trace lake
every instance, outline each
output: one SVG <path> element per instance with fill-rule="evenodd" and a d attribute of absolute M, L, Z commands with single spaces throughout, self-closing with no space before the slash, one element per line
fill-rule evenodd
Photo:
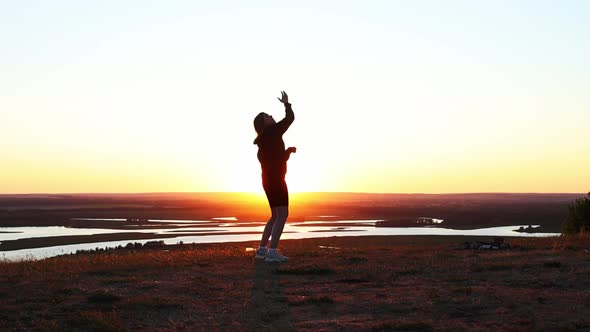
<path fill-rule="evenodd" d="M 76 218 L 71 220 L 80 223 L 98 221 L 112 222 L 113 227 L 96 228 L 55 226 L 35 227 L 0 227 L 0 242 L 33 238 L 47 238 L 59 236 L 79 236 L 99 234 L 114 234 L 137 233 L 145 234 L 145 239 L 140 239 L 71 244 L 47 247 L 4 251 L 0 251 L 0 258 L 11 260 L 26 258 L 39 259 L 64 254 L 74 253 L 78 250 L 123 246 L 130 242 L 163 241 L 167 244 L 188 243 L 212 243 L 235 242 L 259 240 L 265 223 L 257 222 L 239 222 L 235 217 L 221 217 L 208 220 L 164 220 L 150 219 L 138 221 L 122 219 L 106 219 Z M 521 225 L 462 230 L 445 228 L 438 223 L 436 227 L 377 227 L 379 220 L 325 220 L 321 218 L 302 222 L 289 222 L 285 227 L 282 239 L 295 239 L 342 236 L 429 235 L 447 236 L 448 235 L 520 237 L 558 236 L 560 233 L 527 233 L 515 232 Z M 155 234 L 164 236 L 156 239 L 149 237 Z"/>

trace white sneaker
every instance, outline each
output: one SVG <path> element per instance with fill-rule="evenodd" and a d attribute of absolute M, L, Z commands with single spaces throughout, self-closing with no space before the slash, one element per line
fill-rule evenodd
<path fill-rule="evenodd" d="M 275 249 L 271 249 L 267 251 L 265 259 L 265 262 L 283 262 L 288 261 L 288 257 L 282 255 Z"/>
<path fill-rule="evenodd" d="M 259 259 L 261 260 L 265 259 L 267 252 L 268 251 L 266 247 L 259 247 L 256 252 L 255 259 Z"/>

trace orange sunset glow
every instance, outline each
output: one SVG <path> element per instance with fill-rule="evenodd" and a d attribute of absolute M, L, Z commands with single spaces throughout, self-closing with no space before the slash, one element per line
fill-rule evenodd
<path fill-rule="evenodd" d="M 3 26 L 22 19 L 31 22 L 27 28 L 5 29 L 0 68 L 2 155 L 0 175 L 1 193 L 152 192 L 262 192 L 252 121 L 256 113 L 266 112 L 281 120 L 285 111 L 276 99 L 282 89 L 288 92 L 297 118 L 284 137 L 285 144 L 298 149 L 289 161 L 287 179 L 291 191 L 448 193 L 461 192 L 585 192 L 590 181 L 590 142 L 586 134 L 590 116 L 588 46 L 580 41 L 587 28 L 577 16 L 559 16 L 560 24 L 548 24 L 540 6 L 533 15 L 530 29 L 508 19 L 502 26 L 494 24 L 495 4 L 469 5 L 470 15 L 459 15 L 439 8 L 382 3 L 379 10 L 348 5 L 312 10 L 303 4 L 286 9 L 275 8 L 228 10 L 209 4 L 203 8 L 191 3 L 172 8 L 135 8 L 133 17 L 111 15 L 109 26 L 100 23 L 106 8 L 89 6 L 57 7 L 28 16 L 16 6 L 2 9 Z M 514 36 L 528 41 L 527 47 L 514 43 Z M 130 5 L 120 5 L 121 14 L 131 9 Z M 407 20 L 417 14 L 425 19 Z M 60 25 L 47 24 L 53 20 L 61 21 Z"/>

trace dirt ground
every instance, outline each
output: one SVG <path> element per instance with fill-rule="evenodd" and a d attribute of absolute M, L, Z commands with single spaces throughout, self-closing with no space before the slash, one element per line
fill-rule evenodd
<path fill-rule="evenodd" d="M 390 236 L 386 237 L 327 238 L 283 241 L 280 249 L 292 259 L 288 263 L 272 264 L 255 261 L 249 248 L 255 247 L 256 243 L 206 244 L 169 247 L 165 250 L 115 251 L 104 253 L 64 256 L 37 261 L 0 262 L 0 330 L 79 331 L 175 331 L 179 330 L 320 331 L 525 331 L 590 330 L 590 237 L 531 239 L 506 238 L 511 250 L 458 250 L 462 242 L 475 240 L 467 237 Z"/>

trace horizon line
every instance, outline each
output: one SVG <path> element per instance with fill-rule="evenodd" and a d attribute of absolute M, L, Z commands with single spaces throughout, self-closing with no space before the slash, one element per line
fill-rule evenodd
<path fill-rule="evenodd" d="M 148 192 L 36 192 L 14 193 L 0 193 L 0 196 L 13 196 L 20 195 L 24 196 L 39 195 L 142 195 L 165 194 L 245 194 L 264 195 L 264 192 L 236 191 L 160 191 Z M 300 192 L 291 192 L 290 194 L 296 195 L 303 194 L 359 194 L 382 195 L 465 195 L 488 194 L 572 194 L 586 194 L 590 192 L 511 192 L 507 191 L 471 192 L 438 192 L 434 193 L 424 192 L 370 192 L 348 191 L 304 191 Z"/>

